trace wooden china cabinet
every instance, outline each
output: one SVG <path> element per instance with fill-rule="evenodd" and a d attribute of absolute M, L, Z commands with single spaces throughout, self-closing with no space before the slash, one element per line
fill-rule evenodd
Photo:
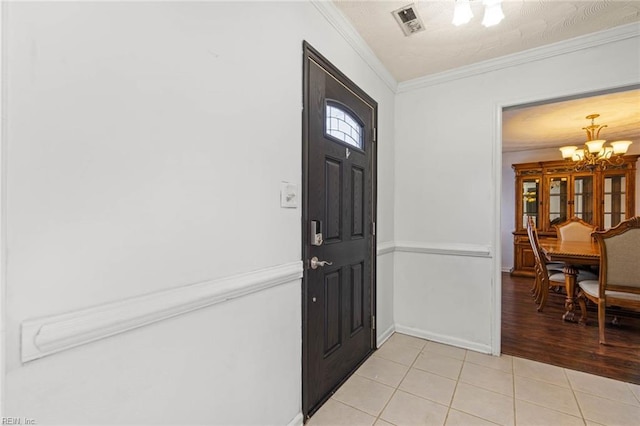
<path fill-rule="evenodd" d="M 635 215 L 635 197 L 636 163 L 639 155 L 625 155 L 623 164 L 616 166 L 608 166 L 605 170 L 585 171 L 575 171 L 573 165 L 565 160 L 512 164 L 515 174 L 515 203 L 514 264 L 511 274 L 515 276 L 534 276 L 534 256 L 527 236 L 526 227 L 527 216 L 533 216 L 541 242 L 556 238 L 556 232 L 552 225 L 561 223 L 574 216 L 578 217 L 602 230 L 615 226 L 622 221 Z"/>

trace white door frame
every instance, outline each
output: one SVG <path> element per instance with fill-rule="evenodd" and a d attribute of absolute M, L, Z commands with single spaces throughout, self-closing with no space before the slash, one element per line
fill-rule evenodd
<path fill-rule="evenodd" d="M 7 3 L 3 1 L 0 4 L 0 115 L 0 384 L 0 418 L 5 414 L 5 408 L 6 358 L 5 354 L 6 344 L 5 340 L 6 336 L 6 308 L 5 304 L 6 296 L 6 187 L 6 139 L 7 129 L 5 117 L 6 111 L 6 81 L 5 77 L 6 69 L 6 65 L 4 44 L 6 27 L 6 18 L 7 14 L 5 10 Z"/>

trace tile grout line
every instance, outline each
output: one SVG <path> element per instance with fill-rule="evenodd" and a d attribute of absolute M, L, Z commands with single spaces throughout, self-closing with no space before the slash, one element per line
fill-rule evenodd
<path fill-rule="evenodd" d="M 336 402 L 348 407 L 352 408 L 360 412 L 375 418 L 374 421 L 374 425 L 378 420 L 382 420 L 395 426 L 394 424 L 385 420 L 380 418 L 380 416 L 388 404 L 395 394 L 398 389 L 398 387 L 402 382 L 408 373 L 412 366 L 415 362 L 415 358 L 413 362 L 397 386 L 391 386 L 385 383 L 380 382 L 374 379 L 358 374 L 357 370 L 352 374 L 359 377 L 393 389 L 393 391 L 388 401 L 383 407 L 380 412 L 377 416 L 367 412 L 359 408 L 339 400 L 335 399 L 333 395 L 329 398 Z M 407 365 L 379 356 L 376 357 L 378 358 L 407 368 Z M 376 356 L 376 352 L 381 348 L 377 348 L 371 356 L 371 357 Z M 407 345 L 403 344 L 398 344 L 405 347 L 412 347 Z M 388 342 L 390 338 L 389 337 L 383 344 Z M 346 382 L 341 385 L 341 387 L 344 386 Z"/>
<path fill-rule="evenodd" d="M 452 396 L 450 405 L 448 410 L 446 419 L 445 420 L 445 425 L 448 418 L 451 409 L 452 409 L 451 405 L 455 396 L 456 391 L 461 377 L 463 367 L 464 369 L 464 364 L 467 362 L 466 357 L 469 351 L 467 349 L 460 372 L 456 381 L 456 385 Z M 466 411 L 460 410 L 456 410 L 458 411 L 472 417 L 482 420 L 482 421 L 494 424 L 499 425 L 499 424 L 493 421 L 479 416 L 480 415 L 474 414 Z M 475 385 L 468 383 L 461 382 L 467 385 L 482 390 L 494 393 L 499 395 L 506 396 L 506 395 Z M 482 365 L 470 362 L 470 364 L 483 366 Z"/>
<path fill-rule="evenodd" d="M 401 345 L 409 348 L 416 349 L 419 351 L 411 365 L 408 366 L 409 368 L 396 389 L 403 392 L 418 398 L 447 408 L 447 413 L 445 417 L 445 423 L 448 416 L 456 389 L 460 379 L 463 365 L 467 362 L 472 365 L 487 368 L 492 370 L 501 371 L 500 370 L 474 363 L 466 359 L 469 352 L 467 349 L 462 349 L 465 351 L 462 359 L 426 349 L 429 343 L 442 344 L 424 339 L 427 343 L 420 349 L 407 345 Z M 455 382 L 454 390 L 448 404 L 443 403 L 411 392 L 403 389 L 399 389 L 399 387 L 412 369 L 427 374 L 431 374 L 435 376 L 443 378 L 447 380 L 451 380 Z M 416 367 L 415 365 L 420 355 L 426 354 L 427 353 L 434 354 L 446 358 L 462 362 L 456 379 Z M 379 356 L 379 358 L 407 367 L 407 365 Z M 484 421 L 487 421 L 495 424 L 496 423 L 469 413 L 464 413 L 470 416 L 475 417 Z M 384 410 L 390 401 L 397 392 L 394 392 L 382 411 Z M 376 420 L 388 421 L 379 417 Z"/>
<path fill-rule="evenodd" d="M 415 363 L 423 349 L 429 342 L 425 340 L 425 345 L 419 351 L 415 358 L 398 384 L 395 388 L 389 399 L 385 404 L 376 418 L 374 424 L 379 420 L 382 420 L 388 423 L 394 424 L 384 419 L 381 419 L 381 416 L 399 389 L 399 387 L 402 383 Z M 405 344 L 401 346 L 406 346 Z M 400 363 L 395 363 L 401 365 Z M 388 360 L 392 362 L 394 361 Z M 402 365 L 405 366 L 406 368 L 406 365 Z"/>
<path fill-rule="evenodd" d="M 524 402 L 528 404 L 561 414 L 585 421 L 585 419 L 580 416 L 573 414 L 568 413 L 565 411 L 560 410 L 556 408 L 552 408 L 547 406 L 540 403 L 535 402 L 523 399 L 518 399 L 519 401 Z"/>
<path fill-rule="evenodd" d="M 524 379 L 566 390 L 570 390 L 578 407 L 579 416 L 575 415 L 554 407 L 551 407 L 542 403 L 533 401 L 528 399 L 516 398 L 514 389 L 514 404 L 516 399 L 548 410 L 549 410 L 566 415 L 576 418 L 581 418 L 586 425 L 586 419 L 583 414 L 570 380 L 567 373 L 567 369 L 559 366 L 567 381 L 568 387 L 565 387 L 547 380 L 535 377 L 515 374 L 515 361 L 514 363 L 514 382 L 516 375 Z M 525 358 L 513 357 L 527 361 L 532 361 Z"/>
<path fill-rule="evenodd" d="M 354 373 L 354 375 L 392 389 L 392 393 L 377 415 L 372 414 L 362 409 L 331 397 L 335 402 L 372 417 L 374 423 L 380 421 L 386 422 L 395 426 L 395 424 L 385 420 L 381 416 L 397 393 L 402 390 L 408 394 L 437 404 L 447 408 L 444 420 L 444 425 L 448 421 L 452 408 L 452 404 L 461 381 L 462 372 L 467 364 L 492 370 L 505 372 L 505 370 L 498 367 L 490 366 L 477 362 L 472 361 L 469 356 L 471 350 L 464 349 L 461 366 L 456 378 L 454 388 L 448 403 L 446 404 L 400 389 L 400 387 L 413 368 L 417 371 L 452 380 L 451 376 L 446 376 L 416 367 L 416 363 L 421 355 L 430 354 L 441 357 L 460 361 L 460 358 L 428 349 L 431 343 L 442 345 L 438 342 L 433 342 L 426 339 L 416 338 L 425 343 L 420 348 L 410 344 L 398 343 L 400 353 L 406 349 L 412 349 L 418 351 L 409 365 L 381 356 L 375 356 L 379 359 L 407 368 L 397 385 L 393 386 L 383 383 L 371 378 Z M 561 368 L 562 373 L 578 407 L 579 415 L 573 415 L 565 411 L 528 400 L 521 400 L 533 405 L 581 420 L 586 425 L 588 421 L 578 400 L 577 395 L 578 391 L 587 395 L 608 400 L 637 408 L 636 404 L 609 398 L 587 391 L 578 390 L 572 382 L 569 373 L 569 369 Z M 514 356 L 510 356 L 511 360 L 510 368 L 512 377 L 513 405 L 513 426 L 517 425 L 516 390 L 516 359 L 528 360 L 527 359 Z M 560 388 L 568 389 L 556 383 L 538 377 L 520 376 L 526 379 Z M 640 394 L 635 393 L 631 383 L 611 379 L 617 382 L 623 383 L 626 390 L 631 392 L 633 400 L 640 402 Z M 502 393 L 469 383 L 471 386 L 501 395 Z M 493 421 L 462 411 L 465 414 L 493 423 Z"/>
<path fill-rule="evenodd" d="M 448 355 L 443 354 L 438 352 L 430 351 L 426 351 L 428 352 L 445 358 L 452 359 L 458 361 L 466 362 L 466 355 L 468 351 L 467 349 L 459 348 L 465 350 L 465 355 L 462 360 L 458 358 Z M 419 367 L 413 367 L 420 371 L 435 375 L 439 377 L 454 380 L 452 377 L 441 374 L 437 372 L 432 371 L 423 369 Z M 471 364 L 478 365 L 482 366 L 482 365 L 471 362 Z M 441 344 L 442 343 L 434 342 L 433 343 Z M 421 350 L 421 353 L 424 353 L 424 350 Z M 460 377 L 460 371 L 457 376 Z M 426 342 L 431 342 L 430 340 Z M 446 345 L 449 346 L 451 345 Z"/>
<path fill-rule="evenodd" d="M 576 401 L 580 413 L 580 417 L 566 412 L 559 409 L 550 407 L 541 403 L 532 401 L 526 399 L 516 398 L 515 393 L 515 379 L 516 375 L 515 370 L 515 362 L 513 363 L 514 387 L 514 405 L 517 399 L 526 403 L 562 414 L 576 418 L 581 418 L 584 424 L 586 421 L 581 412 L 579 403 Z M 563 389 L 567 389 L 564 387 L 548 381 L 527 376 L 518 376 L 525 379 L 534 381 L 548 385 L 554 386 Z M 571 386 L 571 382 L 567 375 L 565 370 L 566 369 L 562 368 L 563 372 L 564 372 L 568 382 L 569 386 L 568 390 L 571 390 L 575 399 L 575 394 Z M 517 358 L 519 359 L 528 360 L 525 358 L 513 357 L 513 359 Z"/>
<path fill-rule="evenodd" d="M 516 387 L 515 380 L 516 382 L 515 376 L 516 378 L 515 365 L 515 357 L 511 357 L 511 369 L 512 379 L 513 401 L 513 422 L 514 426 L 517 425 L 517 421 L 516 400 Z"/>
<path fill-rule="evenodd" d="M 587 424 L 587 420 L 584 415 L 582 408 L 577 398 L 572 382 L 569 377 L 565 368 L 561 368 L 568 382 L 573 396 L 581 416 L 584 424 L 586 425 Z"/>
<path fill-rule="evenodd" d="M 583 393 L 590 396 L 599 398 L 618 403 L 623 404 L 629 405 L 635 407 L 640 407 L 640 404 L 637 404 L 619 400 L 611 397 L 590 391 L 590 389 L 577 389 L 573 392 Z M 570 369 L 563 369 L 566 371 L 573 371 L 578 373 L 590 375 L 594 376 L 597 380 L 602 379 L 624 384 L 631 393 L 634 399 L 640 403 L 640 397 L 636 396 L 630 386 L 633 383 L 625 382 L 607 377 Z M 570 384 L 570 388 L 574 391 L 572 385 L 567 373 L 567 377 Z"/>
<path fill-rule="evenodd" d="M 465 349 L 460 369 L 455 380 L 454 388 L 448 404 L 443 403 L 400 389 L 400 387 L 412 369 L 451 380 L 452 378 L 418 368 L 416 364 L 421 355 L 432 354 L 445 358 L 459 360 L 461 359 L 434 351 L 428 349 L 431 341 L 424 339 L 419 339 L 426 343 L 419 347 L 402 343 L 398 345 L 401 353 L 404 349 L 412 349 L 418 351 L 409 365 L 379 356 L 376 358 L 407 368 L 397 385 L 392 386 L 364 376 L 360 377 L 380 384 L 393 390 L 390 396 L 377 415 L 373 415 L 359 408 L 339 400 L 333 400 L 340 404 L 372 417 L 374 423 L 380 421 L 386 422 L 395 426 L 395 424 L 380 417 L 388 407 L 391 401 L 400 390 L 410 395 L 432 402 L 447 408 L 446 414 L 444 418 L 444 425 L 450 417 L 453 401 L 460 383 L 463 370 L 467 364 L 504 372 L 505 370 L 488 366 L 478 362 L 474 362 L 469 358 L 470 351 Z M 571 414 L 565 411 L 528 400 L 521 400 L 533 405 L 553 411 L 577 419 L 581 419 L 585 425 L 590 421 L 586 419 L 583 409 L 578 400 L 577 395 L 578 390 L 570 379 L 569 369 L 561 368 L 562 373 L 578 407 L 579 415 Z M 511 356 L 511 363 L 510 368 L 512 376 L 513 406 L 513 426 L 517 425 L 517 404 L 515 379 L 516 375 L 516 360 L 522 358 Z M 568 388 L 550 381 L 535 377 L 521 376 L 526 379 L 560 388 Z M 588 392 L 580 391 L 587 395 L 608 400 L 635 407 L 635 403 L 620 401 Z M 640 401 L 639 395 L 634 392 L 631 383 L 623 382 L 626 390 L 631 392 L 633 400 Z M 493 423 L 493 421 L 462 411 L 465 414 Z M 470 384 L 472 386 L 498 394 L 502 393 Z"/>
<path fill-rule="evenodd" d="M 563 386 L 555 382 L 553 382 L 544 378 L 536 377 L 532 375 L 528 375 L 518 374 L 518 377 L 529 380 L 565 389 L 571 389 L 571 386 Z M 552 367 L 556 367 L 560 369 L 564 368 L 550 364 L 544 364 Z M 531 361 L 531 360 L 524 358 L 517 357 L 520 359 L 527 361 Z M 568 377 L 567 378 L 567 382 L 569 382 Z M 533 361 L 536 362 L 538 361 Z"/>
<path fill-rule="evenodd" d="M 458 386 L 460 382 L 461 375 L 465 365 L 467 356 L 468 354 L 468 350 L 465 350 L 465 352 L 462 364 L 458 373 L 458 377 L 457 377 L 453 392 L 452 393 L 451 398 L 448 405 L 447 412 L 445 418 L 444 424 L 446 425 L 452 406 L 451 408 Z"/>
<path fill-rule="evenodd" d="M 401 344 L 403 346 L 420 350 L 416 356 L 394 391 L 389 399 L 382 409 L 376 420 L 380 420 L 391 423 L 380 417 L 397 392 L 399 390 L 408 394 L 439 405 L 447 407 L 447 414 L 445 417 L 445 423 L 448 416 L 455 392 L 462 370 L 462 365 L 458 375 L 454 391 L 448 405 L 443 404 L 439 402 L 399 389 L 399 387 L 411 370 L 413 368 L 421 372 L 437 375 L 436 376 L 452 380 L 451 377 L 443 376 L 439 374 L 428 371 L 415 367 L 415 364 L 419 356 L 426 351 L 429 352 L 426 348 L 431 341 L 424 339 L 416 338 L 425 341 L 425 344 L 419 349 L 412 346 Z M 406 367 L 408 366 L 380 356 L 378 358 Z M 431 352 L 447 358 L 455 359 L 460 361 L 460 359 L 436 352 Z M 464 349 L 465 353 L 463 359 L 461 360 L 464 366 L 468 350 Z M 432 342 L 439 344 L 438 342 Z"/>
<path fill-rule="evenodd" d="M 333 395 L 332 397 L 328 398 L 336 403 L 337 403 L 353 409 L 367 415 L 371 417 L 375 416 L 370 413 L 366 412 L 359 408 L 339 400 L 333 398 Z M 324 407 L 324 405 L 320 408 Z M 327 402 L 329 401 L 328 399 Z"/>
<path fill-rule="evenodd" d="M 634 391 L 631 385 L 633 385 L 630 383 L 625 383 L 627 384 L 627 388 L 629 388 L 629 389 L 640 405 L 640 391 L 637 395 Z"/>

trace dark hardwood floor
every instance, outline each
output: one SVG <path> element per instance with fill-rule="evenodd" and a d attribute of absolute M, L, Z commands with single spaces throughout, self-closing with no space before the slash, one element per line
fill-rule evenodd
<path fill-rule="evenodd" d="M 529 292 L 534 278 L 511 277 L 509 273 L 502 273 L 502 353 L 633 383 L 640 384 L 640 314 L 617 311 L 620 325 L 612 325 L 608 308 L 606 335 L 607 341 L 611 346 L 598 345 L 598 334 L 597 311 L 595 306 L 589 306 L 589 321 L 586 326 L 562 321 L 561 317 L 564 312 L 564 294 L 558 294 L 550 291 L 549 298 L 543 312 L 537 312 L 535 304 Z"/>

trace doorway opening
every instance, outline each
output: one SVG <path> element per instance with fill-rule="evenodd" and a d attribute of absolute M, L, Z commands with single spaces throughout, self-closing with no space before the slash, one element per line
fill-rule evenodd
<path fill-rule="evenodd" d="M 499 230 L 502 256 L 498 271 L 501 287 L 501 345 L 502 353 L 633 383 L 640 383 L 640 362 L 637 350 L 612 346 L 604 347 L 598 344 L 596 311 L 589 311 L 590 322 L 587 327 L 563 321 L 565 295 L 551 291 L 543 312 L 536 312 L 536 306 L 529 293 L 533 278 L 517 273 L 523 270 L 524 256 L 517 257 L 517 237 L 514 233 L 518 223 L 515 205 L 523 196 L 516 187 L 515 173 L 510 165 L 541 161 L 562 160 L 559 145 L 584 145 L 585 136 L 581 128 L 585 126 L 584 116 L 600 112 L 603 123 L 609 125 L 603 132 L 603 138 L 611 140 L 626 139 L 640 140 L 640 129 L 636 126 L 640 116 L 640 84 L 514 105 L 500 107 L 502 138 L 500 152 L 502 176 Z M 635 345 L 640 347 L 640 315 L 626 311 L 620 326 L 611 327 L 611 339 L 626 342 L 636 339 Z M 545 124 L 549 126 L 566 125 L 568 136 L 555 139 L 537 132 L 545 130 Z M 629 217 L 640 212 L 640 197 L 636 197 L 635 212 L 628 212 Z M 640 154 L 640 146 L 636 143 L 629 149 L 629 154 Z M 639 188 L 640 176 L 636 173 L 634 187 Z"/>

